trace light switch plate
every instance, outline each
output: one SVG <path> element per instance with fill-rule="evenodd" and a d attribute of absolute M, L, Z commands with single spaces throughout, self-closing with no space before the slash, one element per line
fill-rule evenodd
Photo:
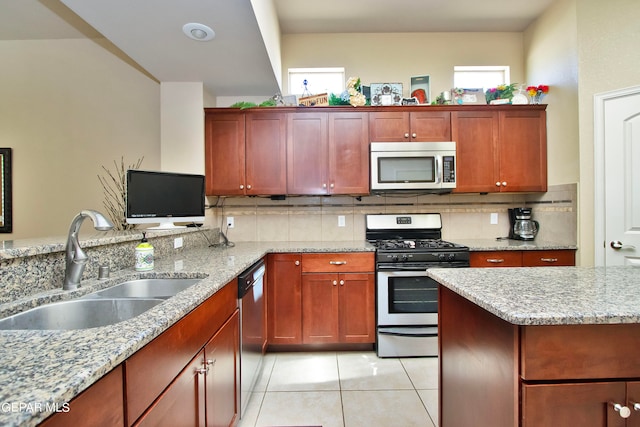
<path fill-rule="evenodd" d="M 183 246 L 183 238 L 181 237 L 179 237 L 174 239 L 174 249 L 175 249 L 179 248 Z"/>
<path fill-rule="evenodd" d="M 491 213 L 490 216 L 490 224 L 493 225 L 497 225 L 498 223 L 498 213 Z"/>
<path fill-rule="evenodd" d="M 345 217 L 344 215 L 339 215 L 338 218 L 338 227 L 344 227 L 346 226 L 346 222 Z"/>
<path fill-rule="evenodd" d="M 234 218 L 235 217 L 228 216 L 227 219 L 227 228 L 234 228 L 234 223 L 235 225 Z"/>

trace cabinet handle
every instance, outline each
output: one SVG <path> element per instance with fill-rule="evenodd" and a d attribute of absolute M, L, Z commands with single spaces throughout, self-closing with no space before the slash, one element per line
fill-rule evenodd
<path fill-rule="evenodd" d="M 207 367 L 198 369 L 195 371 L 200 375 L 202 375 L 207 374 L 209 370 L 208 365 Z"/>
<path fill-rule="evenodd" d="M 408 139 L 409 137 L 409 133 L 405 133 L 404 136 L 404 137 Z"/>
<path fill-rule="evenodd" d="M 487 259 L 486 261 L 490 263 L 500 263 L 504 262 L 504 259 Z"/>
<path fill-rule="evenodd" d="M 244 185 L 241 184 L 240 187 L 240 189 L 244 189 Z"/>
<path fill-rule="evenodd" d="M 540 261 L 545 262 L 554 263 L 558 261 L 558 259 L 556 258 L 540 258 Z"/>
<path fill-rule="evenodd" d="M 323 182 L 322 187 L 326 189 L 327 188 L 327 184 L 325 182 L 324 184 Z"/>
<path fill-rule="evenodd" d="M 415 133 L 413 133 L 412 136 L 412 138 L 417 138 L 417 134 Z"/>
<path fill-rule="evenodd" d="M 297 260 L 293 263 L 297 266 L 301 265 L 300 264 L 300 261 L 298 260 Z"/>
<path fill-rule="evenodd" d="M 247 185 L 247 189 L 251 189 L 253 187 L 251 185 Z"/>
<path fill-rule="evenodd" d="M 502 184 L 502 186 L 506 187 L 507 186 L 507 182 L 505 181 L 503 181 Z"/>
<path fill-rule="evenodd" d="M 636 411 L 640 411 L 640 403 L 635 402 L 631 402 L 633 403 L 633 409 Z"/>
<path fill-rule="evenodd" d="M 618 403 L 612 403 L 612 405 L 615 411 L 619 413 L 619 415 L 623 418 L 627 418 L 631 415 L 631 411 L 629 408 Z"/>
<path fill-rule="evenodd" d="M 501 186 L 501 183 L 500 182 L 496 182 L 496 186 L 499 187 Z"/>
<path fill-rule="evenodd" d="M 334 265 L 346 265 L 347 263 L 347 261 L 329 261 L 329 264 Z"/>
<path fill-rule="evenodd" d="M 345 283 L 344 280 L 340 280 L 340 285 L 343 286 L 344 286 Z"/>
<path fill-rule="evenodd" d="M 337 281 L 335 280 L 332 282 L 333 286 L 336 286 L 337 285 Z"/>
<path fill-rule="evenodd" d="M 335 188 L 334 187 L 334 183 L 331 183 L 330 186 L 331 189 Z"/>
<path fill-rule="evenodd" d="M 211 366 L 215 367 L 216 359 L 212 360 L 211 359 L 207 359 L 206 363 L 207 367 L 210 366 Z"/>

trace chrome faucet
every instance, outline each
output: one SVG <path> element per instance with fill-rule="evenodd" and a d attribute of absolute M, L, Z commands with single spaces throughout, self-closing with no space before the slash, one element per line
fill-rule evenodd
<path fill-rule="evenodd" d="M 66 263 L 63 290 L 73 290 L 79 287 L 85 265 L 89 258 L 79 245 L 78 235 L 80 228 L 84 219 L 88 217 L 93 221 L 96 230 L 105 231 L 113 229 L 113 224 L 99 212 L 92 210 L 83 210 L 72 220 L 69 231 L 66 247 L 66 254 L 65 261 Z"/>

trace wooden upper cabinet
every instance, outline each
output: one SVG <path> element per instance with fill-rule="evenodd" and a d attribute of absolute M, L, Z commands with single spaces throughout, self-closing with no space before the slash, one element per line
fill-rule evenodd
<path fill-rule="evenodd" d="M 205 126 L 206 195 L 269 195 L 286 194 L 286 113 L 273 113 L 247 114 L 239 112 L 237 113 L 218 113 L 206 115 Z"/>
<path fill-rule="evenodd" d="M 266 114 L 248 114 L 246 118 L 245 167 L 245 189 L 247 195 L 275 195 L 286 194 L 286 113 L 268 113 Z"/>
<path fill-rule="evenodd" d="M 546 137 L 546 110 L 524 110 L 500 110 L 499 124 L 500 144 L 500 173 L 501 191 L 513 192 L 538 191 L 542 192 L 547 190 L 547 160 Z"/>
<path fill-rule="evenodd" d="M 542 192 L 547 190 L 546 117 L 546 113 L 543 109 L 514 106 L 508 108 L 492 111 L 485 108 L 482 109 L 452 112 L 452 138 L 456 141 L 457 157 L 457 184 L 455 192 L 459 193 L 474 192 Z"/>
<path fill-rule="evenodd" d="M 349 112 L 329 114 L 329 128 L 328 141 L 329 175 L 329 194 L 369 194 L 369 134 L 368 113 Z"/>
<path fill-rule="evenodd" d="M 450 120 L 451 114 L 449 111 L 430 111 L 418 112 L 414 111 L 410 112 L 402 111 L 385 111 L 383 112 L 375 112 L 369 113 L 370 138 L 372 142 L 404 142 L 408 141 L 423 142 L 430 142 L 451 141 L 451 124 Z"/>
<path fill-rule="evenodd" d="M 328 190 L 327 175 L 328 163 L 327 140 L 328 131 L 327 124 L 328 117 L 327 113 L 294 113 L 288 115 L 287 144 L 287 194 L 319 195 L 327 194 Z"/>
<path fill-rule="evenodd" d="M 500 178 L 498 148 L 498 113 L 493 111 L 479 110 L 471 111 L 456 111 L 452 113 L 452 139 L 456 142 L 457 180 L 455 192 L 459 193 L 476 192 L 494 192 L 500 190 L 495 184 Z"/>
<path fill-rule="evenodd" d="M 245 176 L 245 117 L 243 113 L 206 113 L 205 118 L 205 161 L 206 195 L 245 195 L 243 187 Z"/>
<path fill-rule="evenodd" d="M 338 112 L 336 113 L 292 113 L 288 115 L 287 142 L 287 194 L 319 195 L 336 194 L 369 194 L 369 154 L 367 113 L 349 112 Z"/>

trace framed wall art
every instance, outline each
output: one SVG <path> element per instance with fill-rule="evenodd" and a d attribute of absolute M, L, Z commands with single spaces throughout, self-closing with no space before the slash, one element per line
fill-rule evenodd
<path fill-rule="evenodd" d="M 419 104 L 430 104 L 431 100 L 430 89 L 430 77 L 428 74 L 423 76 L 419 76 L 411 77 L 411 89 L 410 96 L 417 99 Z"/>
<path fill-rule="evenodd" d="M 402 105 L 403 93 L 403 87 L 402 83 L 371 83 L 370 87 L 371 103 L 372 106 Z"/>

